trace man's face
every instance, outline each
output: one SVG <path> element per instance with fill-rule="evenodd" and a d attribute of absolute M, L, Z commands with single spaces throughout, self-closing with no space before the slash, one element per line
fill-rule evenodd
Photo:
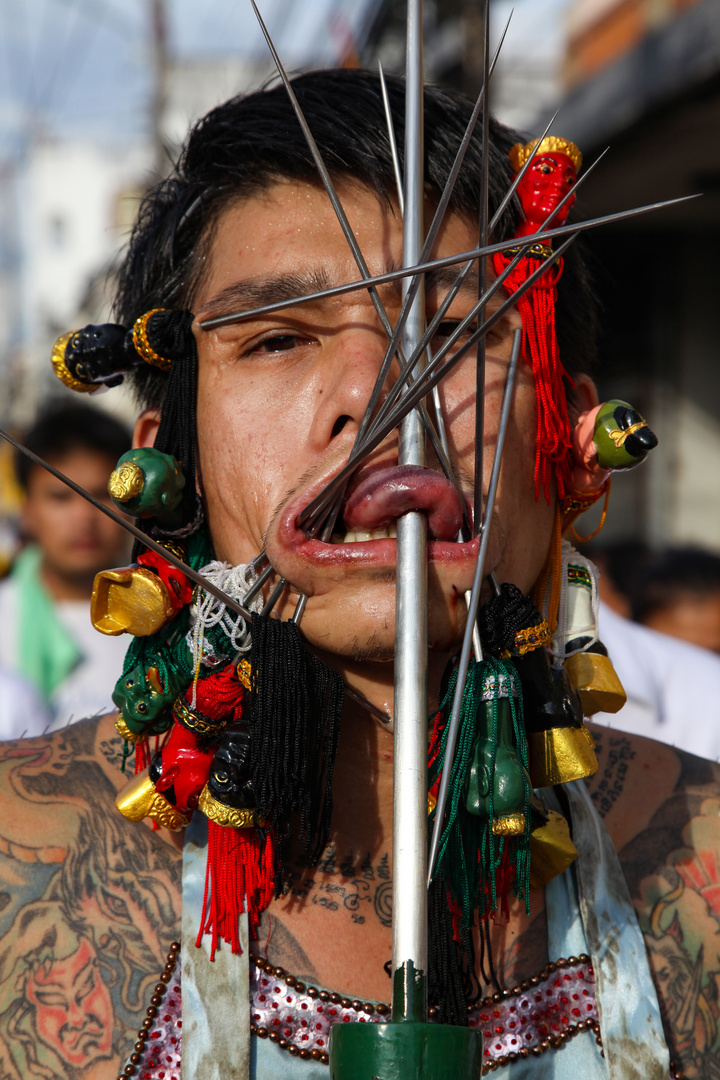
<path fill-rule="evenodd" d="M 24 531 L 42 549 L 44 566 L 62 579 L 91 581 L 97 571 L 127 560 L 127 547 L 124 530 L 61 482 L 38 466 L 32 468 L 28 480 L 27 495 L 22 517 Z M 116 463 L 110 456 L 78 448 L 58 458 L 51 459 L 51 463 L 105 504 L 113 507 L 107 491 L 108 478 Z"/>
<path fill-rule="evenodd" d="M 575 167 L 570 157 L 562 153 L 546 153 L 537 155 L 518 186 L 517 190 L 527 222 L 533 225 L 533 231 L 537 231 L 548 216 L 576 183 L 577 175 Z M 575 201 L 574 196 L 569 199 L 560 212 L 551 222 L 552 227 L 559 227 L 566 221 L 570 210 Z"/>
<path fill-rule="evenodd" d="M 390 659 L 394 645 L 396 540 L 391 536 L 397 516 L 424 500 L 431 526 L 428 545 L 430 642 L 444 651 L 457 644 L 465 622 L 465 591 L 471 587 L 478 542 L 456 543 L 455 527 L 434 513 L 449 496 L 436 461 L 428 455 L 432 483 L 416 481 L 406 491 L 397 483 L 397 433 L 390 435 L 361 465 L 348 487 L 366 494 L 361 511 L 344 512 L 330 542 L 308 539 L 298 523 L 302 510 L 347 461 L 385 352 L 386 338 L 367 292 L 362 290 L 205 333 L 196 325 L 199 354 L 197 422 L 203 488 L 217 557 L 234 563 L 247 562 L 265 547 L 274 569 L 292 584 L 278 612 L 288 618 L 300 591 L 309 595 L 302 631 L 316 647 L 358 658 Z M 325 193 L 311 185 L 287 182 L 229 207 L 218 222 L 195 309 L 199 319 L 356 279 L 360 276 Z M 535 399 L 531 371 L 520 363 L 486 568 L 527 591 L 535 583 L 548 548 L 554 508 L 534 499 Z M 402 221 L 365 188 L 343 185 L 340 197 L 372 274 L 402 265 Z M 475 349 L 440 386 L 455 471 L 471 517 L 474 461 Z M 484 473 L 487 488 L 495 445 L 500 406 L 517 317 L 513 310 L 487 338 Z M 476 226 L 449 214 L 435 247 L 435 257 L 470 249 L 476 243 Z M 477 277 L 470 275 L 439 328 L 445 337 L 477 299 Z M 378 289 L 391 322 L 396 320 L 402 298 L 399 284 Z M 430 319 L 454 275 L 427 284 L 427 314 Z"/>

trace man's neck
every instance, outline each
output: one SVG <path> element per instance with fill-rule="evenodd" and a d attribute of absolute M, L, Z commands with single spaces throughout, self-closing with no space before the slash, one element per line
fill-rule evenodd
<path fill-rule="evenodd" d="M 58 602 L 67 601 L 84 601 L 89 602 L 92 592 L 94 574 L 78 574 L 74 575 L 65 573 L 43 562 L 40 569 L 40 575 L 43 583 L 53 600 Z"/>

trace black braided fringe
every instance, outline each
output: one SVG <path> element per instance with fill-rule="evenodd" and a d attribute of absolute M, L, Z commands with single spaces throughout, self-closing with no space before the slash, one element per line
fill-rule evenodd
<path fill-rule="evenodd" d="M 253 619 L 251 653 L 252 683 L 248 721 L 251 738 L 250 749 L 254 791 L 259 812 L 269 820 L 276 834 L 275 888 L 278 895 L 282 887 L 283 845 L 290 835 L 290 815 L 298 811 L 300 819 L 300 836 L 306 857 L 313 863 L 317 861 L 328 841 L 332 806 L 332 780 L 343 700 L 343 684 L 340 676 L 308 652 L 303 646 L 299 630 L 291 623 L 255 615 Z"/>
<path fill-rule="evenodd" d="M 492 597 L 479 611 L 478 622 L 482 643 L 485 651 L 498 657 L 505 650 L 512 652 L 516 633 L 521 630 L 539 624 L 541 616 L 530 597 L 525 596 L 518 587 L 510 583 L 502 583 L 500 595 Z"/>

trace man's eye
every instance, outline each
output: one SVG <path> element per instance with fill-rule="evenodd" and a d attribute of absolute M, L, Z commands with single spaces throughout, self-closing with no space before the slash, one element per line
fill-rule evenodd
<path fill-rule="evenodd" d="M 448 339 L 457 330 L 460 325 L 460 320 L 443 320 L 438 325 L 435 331 L 435 337 Z M 463 332 L 463 336 L 472 332 L 476 327 L 475 321 L 465 328 Z"/>
<path fill-rule="evenodd" d="M 288 351 L 296 347 L 300 344 L 302 339 L 295 335 L 277 335 L 267 338 L 254 347 L 252 351 L 270 353 Z"/>

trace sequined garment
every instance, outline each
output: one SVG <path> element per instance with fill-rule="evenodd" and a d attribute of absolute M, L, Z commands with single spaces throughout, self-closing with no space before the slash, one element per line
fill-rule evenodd
<path fill-rule="evenodd" d="M 485 1000 L 469 1013 L 469 1025 L 481 1029 L 484 1040 L 485 1073 L 530 1054 L 538 1055 L 589 1028 L 598 1031 L 594 973 L 588 956 L 551 962 L 539 976 Z M 251 1030 L 258 1038 L 268 1038 L 295 1057 L 327 1063 L 330 1030 L 334 1024 L 353 1022 L 381 1022 L 389 1016 L 389 1005 L 355 1000 L 305 984 L 264 961 L 256 960 L 250 967 L 251 1009 Z M 145 1047 L 132 1075 L 141 1080 L 180 1080 L 181 1035 L 179 961 L 162 1005 L 148 1030 Z"/>

